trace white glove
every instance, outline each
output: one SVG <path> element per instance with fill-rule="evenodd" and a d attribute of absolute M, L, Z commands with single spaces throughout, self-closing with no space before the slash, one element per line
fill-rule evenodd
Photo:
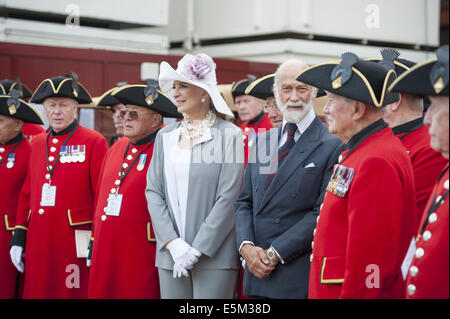
<path fill-rule="evenodd" d="M 187 264 L 194 263 L 199 260 L 198 259 L 194 254 L 192 250 L 192 247 L 183 240 L 181 238 L 177 238 L 168 244 L 167 247 L 175 263 L 182 264 Z"/>
<path fill-rule="evenodd" d="M 23 273 L 24 271 L 24 264 L 22 260 L 23 249 L 21 246 L 13 245 L 10 250 L 10 254 L 11 260 L 12 262 L 19 272 Z"/>
<path fill-rule="evenodd" d="M 181 278 L 182 276 L 189 277 L 189 275 L 187 271 L 184 267 L 179 264 L 175 264 L 173 270 L 173 278 Z"/>
<path fill-rule="evenodd" d="M 198 259 L 202 254 L 193 248 L 183 240 L 181 238 L 177 238 L 168 244 L 167 247 L 174 261 L 173 277 L 178 279 L 182 275 L 188 277 L 188 273 L 186 269 L 188 270 L 192 269 L 194 264 L 198 261 Z"/>

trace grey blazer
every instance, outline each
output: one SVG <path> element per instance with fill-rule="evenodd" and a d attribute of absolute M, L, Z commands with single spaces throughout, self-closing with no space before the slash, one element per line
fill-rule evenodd
<path fill-rule="evenodd" d="M 239 269 L 239 257 L 236 248 L 236 241 L 234 225 L 234 203 L 240 192 L 243 180 L 244 162 L 243 140 L 241 130 L 232 123 L 221 119 L 211 127 L 210 133 L 202 138 L 202 142 L 194 145 L 191 154 L 188 188 L 188 201 L 186 210 L 185 241 L 203 254 L 195 265 L 195 269 Z M 171 169 L 165 160 L 165 149 L 169 143 L 177 143 L 179 135 L 175 134 L 181 123 L 177 122 L 169 125 L 158 132 L 155 143 L 152 160 L 147 175 L 146 195 L 154 232 L 157 240 L 156 267 L 164 269 L 173 269 L 174 262 L 169 252 L 165 247 L 168 242 L 180 236 L 170 200 L 173 195 L 168 193 L 166 174 L 166 170 Z"/>

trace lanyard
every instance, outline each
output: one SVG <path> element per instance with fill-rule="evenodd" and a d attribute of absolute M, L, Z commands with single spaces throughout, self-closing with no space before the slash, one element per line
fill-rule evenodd
<path fill-rule="evenodd" d="M 121 186 L 122 182 L 136 163 L 140 157 L 142 153 L 143 153 L 150 147 L 153 142 L 154 141 L 150 141 L 142 150 L 136 157 L 125 172 L 124 171 L 123 163 L 128 153 L 128 151 L 131 145 L 131 142 L 129 142 L 125 151 L 124 154 L 120 171 L 120 182 L 119 186 L 117 190 L 117 194 L 119 192 L 120 184 Z"/>
<path fill-rule="evenodd" d="M 7 159 L 8 159 L 10 154 L 15 150 L 17 146 L 21 143 L 22 139 L 20 139 L 13 147 L 0 162 L 0 167 L 6 160 Z"/>
<path fill-rule="evenodd" d="M 420 234 L 421 235 L 423 234 L 428 224 L 429 220 L 429 216 L 441 205 L 442 205 L 449 193 L 448 189 L 441 197 L 440 200 L 436 202 L 437 193 L 433 194 L 433 199 L 429 209 L 427 213 L 427 216 L 425 221 L 424 224 L 421 229 Z M 450 168 L 446 167 L 448 168 L 442 172 L 438 180 L 438 184 L 442 178 L 448 170 Z"/>
<path fill-rule="evenodd" d="M 48 147 L 50 135 L 51 133 L 49 132 L 47 136 L 46 155 L 47 153 L 47 170 L 49 170 L 50 178 L 49 181 L 49 185 L 54 172 L 56 167 L 59 162 L 59 160 L 61 155 L 60 151 L 51 170 L 48 169 L 50 168 L 49 157 L 49 150 L 48 152 L 49 145 Z M 75 132 L 78 127 L 78 123 L 77 123 L 66 140 L 63 144 L 62 146 L 65 147 Z"/>

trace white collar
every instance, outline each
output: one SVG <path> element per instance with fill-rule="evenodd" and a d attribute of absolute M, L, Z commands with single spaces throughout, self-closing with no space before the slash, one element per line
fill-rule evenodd
<path fill-rule="evenodd" d="M 308 113 L 300 122 L 296 124 L 299 132 L 301 133 L 299 134 L 303 134 L 306 130 L 311 124 L 314 121 L 315 117 L 315 113 L 313 109 L 311 109 Z M 284 117 L 283 119 L 281 135 L 282 134 L 284 133 L 285 125 L 288 123 L 286 119 Z"/>

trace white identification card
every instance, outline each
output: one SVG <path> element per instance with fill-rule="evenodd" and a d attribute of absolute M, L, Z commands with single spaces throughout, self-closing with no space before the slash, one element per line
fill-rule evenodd
<path fill-rule="evenodd" d="M 56 186 L 51 186 L 48 184 L 44 184 L 42 188 L 41 201 L 41 206 L 49 207 L 53 207 L 55 206 L 56 194 Z"/>
<path fill-rule="evenodd" d="M 109 194 L 106 215 L 113 216 L 119 216 L 120 214 L 121 205 L 123 196 L 123 194 Z"/>
<path fill-rule="evenodd" d="M 414 237 L 413 237 L 407 252 L 404 260 L 401 266 L 402 275 L 404 280 L 406 280 L 412 261 L 415 255 L 416 249 L 416 241 Z"/>
<path fill-rule="evenodd" d="M 87 258 L 88 254 L 89 241 L 90 241 L 92 231 L 88 230 L 75 230 L 75 240 L 76 246 L 77 258 Z"/>

